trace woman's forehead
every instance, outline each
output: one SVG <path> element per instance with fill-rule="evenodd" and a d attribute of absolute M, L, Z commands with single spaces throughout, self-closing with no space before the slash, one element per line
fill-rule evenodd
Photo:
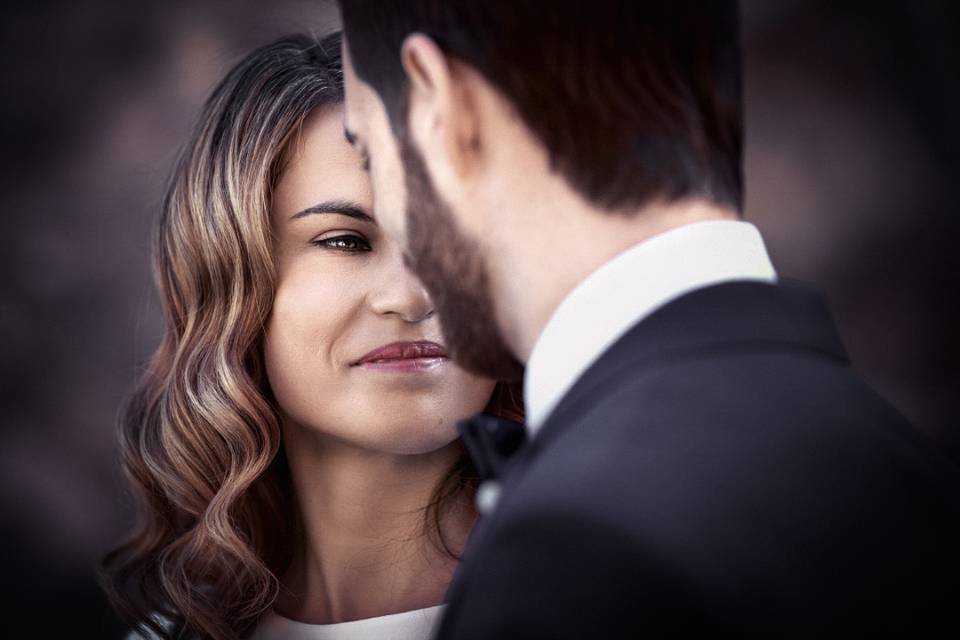
<path fill-rule="evenodd" d="M 343 137 L 342 105 L 318 108 L 306 118 L 297 136 L 292 140 L 284 170 L 279 179 L 274 198 L 274 209 L 278 215 L 289 217 L 320 202 L 335 201 L 350 201 L 369 211 L 372 204 L 372 195 L 368 173 L 363 170 L 361 157 Z"/>

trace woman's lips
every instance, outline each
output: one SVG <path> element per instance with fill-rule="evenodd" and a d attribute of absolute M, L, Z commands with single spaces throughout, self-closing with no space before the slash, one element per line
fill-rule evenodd
<path fill-rule="evenodd" d="M 418 372 L 432 369 L 440 365 L 447 360 L 447 352 L 441 345 L 428 341 L 396 342 L 377 348 L 363 356 L 355 365 L 368 369 L 397 372 Z"/>

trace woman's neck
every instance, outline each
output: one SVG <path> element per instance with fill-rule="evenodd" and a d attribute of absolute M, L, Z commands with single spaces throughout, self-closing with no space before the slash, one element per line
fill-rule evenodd
<path fill-rule="evenodd" d="M 424 514 L 437 486 L 461 453 L 457 442 L 429 454 L 406 455 L 375 452 L 325 440 L 296 428 L 285 430 L 285 445 L 302 526 L 291 567 L 281 580 L 281 591 L 274 606 L 278 613 L 292 619 L 315 624 L 331 623 L 396 613 L 440 604 L 457 562 L 437 546 Z M 449 547 L 459 554 L 476 516 L 468 500 L 462 497 L 448 510 L 441 511 L 441 521 Z"/>

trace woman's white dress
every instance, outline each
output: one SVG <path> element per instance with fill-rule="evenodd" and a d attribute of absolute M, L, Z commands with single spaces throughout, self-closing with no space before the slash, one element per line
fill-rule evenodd
<path fill-rule="evenodd" d="M 295 621 L 279 615 L 271 610 L 261 619 L 250 640 L 428 640 L 433 637 L 437 629 L 445 604 L 436 606 L 370 618 L 331 624 L 312 624 Z M 125 640 L 154 640 L 158 637 L 152 633 L 143 634 L 132 630 Z"/>
<path fill-rule="evenodd" d="M 376 617 L 331 624 L 309 624 L 285 618 L 273 612 L 267 613 L 257 627 L 250 640 L 427 640 L 433 637 L 445 605 L 431 607 Z"/>

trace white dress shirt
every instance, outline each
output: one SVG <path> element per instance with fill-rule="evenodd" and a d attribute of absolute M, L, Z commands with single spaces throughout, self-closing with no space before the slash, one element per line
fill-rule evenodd
<path fill-rule="evenodd" d="M 730 281 L 776 282 L 776 275 L 759 232 L 752 224 L 741 221 L 707 221 L 681 226 L 643 241 L 611 259 L 578 284 L 557 307 L 538 338 L 529 356 L 524 379 L 524 398 L 529 435 L 533 436 L 562 398 L 602 353 L 638 322 L 666 303 L 699 288 Z"/>

